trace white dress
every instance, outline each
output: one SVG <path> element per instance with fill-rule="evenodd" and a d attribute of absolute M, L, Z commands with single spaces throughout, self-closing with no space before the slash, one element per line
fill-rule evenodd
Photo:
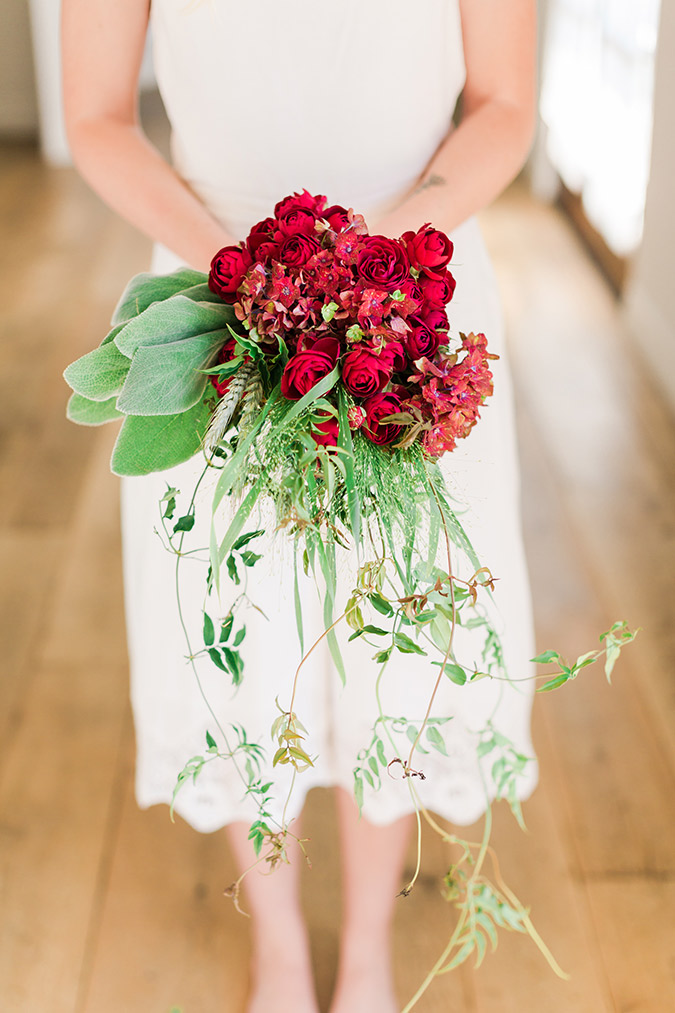
<path fill-rule="evenodd" d="M 303 187 L 369 216 L 394 204 L 414 183 L 447 133 L 465 74 L 458 0 L 152 0 L 152 26 L 157 79 L 172 126 L 172 150 L 176 169 L 234 237 L 243 238 L 252 224 L 270 214 L 278 198 Z M 449 312 L 451 331 L 483 331 L 500 359 L 492 363 L 495 391 L 470 436 L 442 459 L 443 470 L 479 556 L 499 579 L 491 616 L 501 636 L 506 668 L 514 681 L 531 675 L 534 650 L 530 595 L 520 524 L 519 481 L 511 389 L 496 282 L 475 218 L 455 229 L 452 269 L 458 284 Z M 173 557 L 164 551 L 153 529 L 159 521 L 158 502 L 169 484 L 189 493 L 202 464 L 196 459 L 166 473 L 122 481 L 125 586 L 132 700 L 137 742 L 136 795 L 141 808 L 170 801 L 178 772 L 191 756 L 204 752 L 206 729 L 218 736 L 189 666 L 176 612 Z M 246 669 L 239 690 L 207 659 L 198 661 L 204 689 L 223 726 L 238 723 L 272 755 L 270 728 L 276 715 L 275 696 L 288 707 L 292 679 L 300 656 L 293 601 L 293 572 L 282 536 L 255 543 L 265 556 L 251 571 L 251 596 L 268 618 L 251 609 L 245 617 L 248 632 L 242 648 Z M 485 794 L 476 754 L 477 734 L 489 717 L 530 760 L 519 780 L 518 797 L 527 798 L 537 784 L 538 770 L 529 732 L 534 683 L 483 680 L 460 688 L 445 679 L 432 714 L 453 717 L 443 728 L 448 757 L 433 751 L 416 757 L 427 779 L 414 782 L 426 806 L 462 826 L 476 820 L 485 809 Z M 357 641 L 344 647 L 348 683 L 343 689 L 325 645 L 313 654 L 301 677 L 295 711 L 309 731 L 307 746 L 317 762 L 297 779 L 286 816 L 298 814 L 309 787 L 338 784 L 351 791 L 357 755 L 370 742 L 375 713 L 373 649 Z M 231 821 L 255 819 L 255 808 L 229 762 L 219 760 L 205 767 L 194 785 L 188 782 L 177 795 L 176 811 L 199 831 L 210 832 Z M 421 719 L 438 670 L 426 658 L 393 657 L 383 687 L 383 709 L 387 715 Z M 379 792 L 365 786 L 364 815 L 382 825 L 413 809 L 406 781 L 385 776 Z M 200 646 L 204 572 L 186 561 L 181 582 L 187 622 L 195 645 Z M 300 581 L 309 643 L 324 627 L 311 580 Z M 478 661 L 479 639 L 469 630 L 460 630 L 456 648 L 463 663 Z M 191 545 L 208 544 L 208 489 L 199 509 Z M 285 799 L 288 768 L 275 768 L 274 814 L 278 819 Z M 152 270 L 169 272 L 181 263 L 171 251 L 156 247 Z M 489 756 L 481 765 L 492 796 Z M 227 588 L 221 614 L 228 610 Z"/>

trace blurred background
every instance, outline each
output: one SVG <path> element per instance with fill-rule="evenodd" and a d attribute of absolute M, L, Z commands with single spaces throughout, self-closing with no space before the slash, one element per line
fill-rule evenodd
<path fill-rule="evenodd" d="M 480 218 L 502 291 L 516 395 L 523 479 L 523 514 L 540 649 L 554 647 L 575 656 L 596 646 L 598 633 L 620 618 L 644 631 L 618 664 L 611 688 L 600 671 L 589 669 L 571 687 L 536 698 L 533 739 L 541 764 L 541 784 L 524 809 L 530 834 L 522 834 L 503 804 L 496 806 L 495 844 L 506 876 L 571 980 L 557 980 L 529 940 L 507 935 L 478 972 L 466 966 L 440 980 L 419 1004 L 420 1013 L 595 1013 L 627 1010 L 662 1013 L 675 1009 L 675 577 L 675 292 L 672 238 L 675 233 L 675 135 L 671 108 L 675 87 L 675 4 L 668 0 L 541 0 L 540 124 L 530 160 L 518 180 Z M 133 798 L 134 739 L 128 700 L 116 481 L 107 471 L 114 427 L 84 430 L 66 422 L 63 367 L 100 341 L 119 293 L 131 275 L 149 266 L 150 243 L 106 209 L 71 169 L 60 104 L 57 0 L 3 0 L 0 12 L 0 331 L 0 633 L 2 645 L 0 708 L 0 1009 L 18 1013 L 170 1013 L 238 1013 L 247 990 L 248 925 L 221 893 L 235 876 L 223 833 L 201 836 L 159 807 L 140 813 Z M 319 789 L 310 795 L 306 828 L 315 862 L 304 883 L 320 996 L 326 1009 L 336 958 L 339 888 L 331 794 Z M 402 1005 L 443 947 L 453 919 L 438 889 L 449 858 L 430 837 L 424 877 L 396 919 L 396 967 Z M 142 115 L 149 136 L 165 151 L 168 131 L 147 56 L 143 74 Z"/>

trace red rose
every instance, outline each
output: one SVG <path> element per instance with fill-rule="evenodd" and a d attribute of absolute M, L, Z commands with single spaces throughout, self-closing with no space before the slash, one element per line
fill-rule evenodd
<path fill-rule="evenodd" d="M 279 218 L 290 209 L 300 207 L 307 208 L 318 216 L 326 204 L 326 197 L 321 195 L 317 196 L 312 195 L 305 189 L 301 194 L 296 192 L 294 194 L 284 198 L 275 205 L 275 216 Z"/>
<path fill-rule="evenodd" d="M 433 277 L 440 278 L 452 256 L 454 248 L 453 244 L 444 233 L 434 228 L 429 224 L 425 224 L 415 234 L 411 231 L 405 233 L 401 238 L 406 247 L 410 262 L 417 270 Z"/>
<path fill-rule="evenodd" d="M 373 236 L 363 238 L 361 248 L 356 261 L 357 272 L 359 276 L 366 284 L 382 288 L 390 292 L 399 289 L 404 282 L 409 276 L 410 265 L 404 248 L 401 243 L 383 236 Z"/>
<path fill-rule="evenodd" d="M 318 339 L 312 346 L 301 351 L 289 359 L 281 378 L 281 392 L 284 397 L 290 400 L 298 400 L 311 390 L 319 380 L 332 371 L 336 364 L 341 350 L 337 339 L 330 337 Z"/>
<path fill-rule="evenodd" d="M 349 212 L 343 207 L 339 205 L 333 205 L 323 211 L 321 217 L 326 220 L 334 231 L 339 232 L 346 228 L 350 225 Z"/>
<path fill-rule="evenodd" d="M 398 438 L 402 430 L 402 426 L 394 423 L 381 424 L 379 420 L 401 410 L 401 400 L 397 394 L 389 392 L 376 394 L 363 403 L 363 407 L 366 413 L 366 420 L 361 430 L 366 437 L 377 445 L 385 445 L 391 443 Z"/>
<path fill-rule="evenodd" d="M 257 255 L 258 251 L 261 246 L 269 243 L 273 240 L 274 234 L 277 224 L 275 220 L 271 218 L 267 218 L 252 227 L 246 240 L 246 245 L 251 255 L 254 259 L 261 260 L 265 258 Z"/>
<path fill-rule="evenodd" d="M 279 216 L 278 225 L 279 231 L 283 237 L 301 234 L 309 236 L 313 234 L 316 221 L 316 215 L 308 208 L 296 206 L 297 207 L 290 207 Z"/>
<path fill-rule="evenodd" d="M 438 333 L 430 328 L 425 322 L 418 317 L 411 317 L 408 322 L 412 329 L 404 337 L 404 344 L 409 358 L 414 361 L 422 357 L 432 358 L 440 344 L 440 337 Z"/>
<path fill-rule="evenodd" d="M 456 282 L 453 276 L 449 271 L 445 271 L 442 276 L 438 278 L 429 276 L 422 274 L 419 280 L 419 284 L 425 300 L 430 306 L 440 308 L 448 304 L 452 299 L 456 286 Z"/>
<path fill-rule="evenodd" d="M 405 350 L 400 341 L 396 340 L 390 340 L 382 347 L 381 356 L 385 358 L 390 362 L 393 373 L 401 372 L 406 368 L 407 362 L 407 358 Z"/>
<path fill-rule="evenodd" d="M 321 412 L 322 420 L 319 424 L 313 424 L 311 434 L 318 446 L 335 447 L 337 444 L 339 432 L 339 427 L 338 418 L 327 412 Z"/>
<path fill-rule="evenodd" d="M 411 299 L 421 304 L 424 300 L 424 296 L 420 284 L 411 277 L 408 277 L 402 284 L 400 287 L 401 291 Z"/>
<path fill-rule="evenodd" d="M 302 235 L 291 235 L 279 246 L 278 258 L 281 262 L 291 267 L 300 267 L 307 263 L 320 249 L 320 243 L 313 237 Z"/>
<path fill-rule="evenodd" d="M 417 319 L 423 322 L 427 327 L 433 331 L 439 331 L 446 332 L 450 329 L 447 315 L 444 309 L 432 307 L 426 307 L 416 314 Z"/>
<path fill-rule="evenodd" d="M 243 280 L 246 272 L 252 263 L 252 258 L 248 250 L 239 245 L 225 247 L 216 254 L 211 263 L 208 282 L 209 288 L 225 302 L 231 305 L 237 301 L 237 291 Z"/>
<path fill-rule="evenodd" d="M 391 377 L 393 369 L 390 359 L 382 355 L 378 355 L 368 346 L 361 345 L 346 354 L 342 366 L 342 381 L 347 390 L 355 397 L 364 398 L 382 390 Z"/>
<path fill-rule="evenodd" d="M 232 336 L 221 349 L 218 355 L 217 364 L 223 364 L 231 361 L 235 357 L 236 340 Z M 226 392 L 231 384 L 232 376 L 221 380 L 217 375 L 211 375 L 209 379 L 221 398 Z"/>

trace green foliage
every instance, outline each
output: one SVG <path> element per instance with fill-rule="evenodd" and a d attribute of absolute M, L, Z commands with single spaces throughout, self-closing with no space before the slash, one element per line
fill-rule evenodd
<path fill-rule="evenodd" d="M 144 417 L 140 416 L 128 416 L 123 423 L 112 454 L 111 467 L 114 474 L 132 476 L 143 475 L 170 468 L 187 460 L 199 451 L 211 417 L 211 407 L 205 400 L 201 400 L 187 412 L 173 415 Z"/>
<path fill-rule="evenodd" d="M 229 337 L 228 325 L 237 323 L 232 308 L 223 303 L 199 303 L 179 294 L 163 302 L 155 303 L 128 323 L 115 339 L 115 344 L 125 356 L 132 357 L 139 348 L 169 345 L 216 331 L 223 332 L 222 345 Z"/>
<path fill-rule="evenodd" d="M 84 398 L 94 401 L 107 401 L 121 392 L 129 367 L 129 360 L 119 352 L 115 344 L 111 342 L 100 346 L 76 360 L 67 367 L 63 374 L 66 381 L 73 390 Z"/>
<path fill-rule="evenodd" d="M 208 290 L 205 274 L 188 268 L 181 268 L 169 274 L 159 275 L 148 273 L 141 273 L 132 278 L 123 293 L 114 311 L 112 321 L 113 325 L 119 325 L 134 318 L 156 302 L 162 301 L 180 292 L 202 284 Z"/>
<path fill-rule="evenodd" d="M 69 399 L 67 407 L 67 415 L 68 419 L 81 425 L 90 426 L 97 426 L 123 417 L 116 407 L 116 396 L 104 401 L 90 400 L 74 392 Z"/>

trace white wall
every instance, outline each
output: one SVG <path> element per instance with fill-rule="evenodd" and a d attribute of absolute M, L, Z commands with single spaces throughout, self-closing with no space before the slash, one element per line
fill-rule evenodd
<path fill-rule="evenodd" d="M 38 122 L 31 47 L 31 41 L 28 8 L 26 0 L 0 0 L 0 135 L 29 135 L 36 133 Z"/>
<path fill-rule="evenodd" d="M 634 263 L 624 301 L 625 316 L 630 329 L 668 398 L 675 410 L 675 279 L 674 275 L 675 243 L 675 136 L 673 113 L 673 97 L 675 93 L 675 4 L 666 0 L 662 5 L 656 65 L 654 125 L 651 175 L 647 195 L 643 241 Z"/>

